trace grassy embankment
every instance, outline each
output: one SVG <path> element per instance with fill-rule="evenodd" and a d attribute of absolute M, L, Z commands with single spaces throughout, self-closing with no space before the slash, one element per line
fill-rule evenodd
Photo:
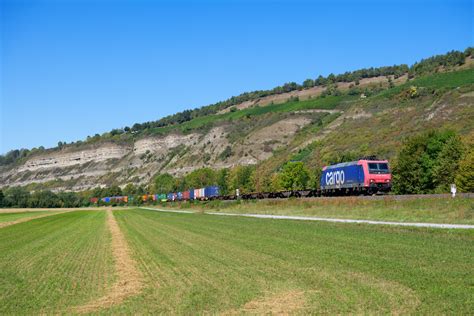
<path fill-rule="evenodd" d="M 474 198 L 429 198 L 417 199 L 417 198 L 398 200 L 388 196 L 380 200 L 363 199 L 356 197 L 326 198 L 269 200 L 232 201 L 222 201 L 170 203 L 163 204 L 158 207 L 185 209 L 190 209 L 198 211 L 206 211 L 236 213 L 246 213 L 327 217 L 334 218 L 359 219 L 413 222 L 451 223 L 466 224 L 474 224 Z"/>
<path fill-rule="evenodd" d="M 78 211 L 53 215 L 6 227 L 0 229 L 0 314 L 44 314 L 67 313 L 69 307 L 82 304 L 92 299 L 102 295 L 114 280 L 113 261 L 110 250 L 110 235 L 105 222 L 105 212 L 85 211 Z"/>
<path fill-rule="evenodd" d="M 474 266 L 474 236 L 472 231 L 460 231 L 396 228 L 387 227 L 226 217 L 198 214 L 177 214 L 140 210 L 115 211 L 116 217 L 130 244 L 145 276 L 147 286 L 141 294 L 105 312 L 110 313 L 170 313 L 174 314 L 217 313 L 231 314 L 245 312 L 262 313 L 270 311 L 285 313 L 376 313 L 419 314 L 470 313 L 474 307 L 472 285 Z"/>

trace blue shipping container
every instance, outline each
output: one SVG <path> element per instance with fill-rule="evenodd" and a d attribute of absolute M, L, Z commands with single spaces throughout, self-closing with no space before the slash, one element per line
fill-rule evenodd
<path fill-rule="evenodd" d="M 190 189 L 189 192 L 189 196 L 190 200 L 194 200 L 194 189 Z"/>
<path fill-rule="evenodd" d="M 210 198 L 214 197 L 219 196 L 219 187 L 217 186 L 209 186 L 204 188 L 204 197 L 206 198 Z"/>
<path fill-rule="evenodd" d="M 177 198 L 178 200 L 182 200 L 183 198 L 183 193 L 182 192 L 178 192 L 177 194 Z"/>
<path fill-rule="evenodd" d="M 357 165 L 357 161 L 353 162 L 345 163 L 329 166 L 322 172 L 320 181 L 321 189 L 355 188 L 356 187 L 363 186 L 364 182 L 364 174 L 363 169 L 361 165 Z"/>
<path fill-rule="evenodd" d="M 167 196 L 168 201 L 173 201 L 174 200 L 173 197 L 174 194 L 172 193 L 168 193 Z"/>

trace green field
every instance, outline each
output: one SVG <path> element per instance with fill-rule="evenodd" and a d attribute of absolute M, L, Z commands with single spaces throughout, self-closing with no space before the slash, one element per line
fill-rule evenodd
<path fill-rule="evenodd" d="M 48 211 L 34 211 L 32 212 L 27 212 L 7 213 L 0 213 L 0 223 L 13 221 L 24 218 L 40 216 L 40 215 L 49 214 L 55 213 L 56 212 Z"/>
<path fill-rule="evenodd" d="M 228 217 L 199 214 L 176 214 L 136 209 L 112 211 L 130 249 L 130 254 L 143 277 L 143 285 L 139 293 L 98 312 L 108 314 L 124 313 L 219 314 L 263 313 L 267 312 L 304 314 L 308 313 L 421 314 L 470 314 L 474 308 L 474 230 L 413 229 L 393 227 Z M 107 227 L 107 214 L 103 211 L 78 211 L 49 216 L 0 229 L 0 313 L 28 314 L 35 313 L 70 313 L 76 307 L 106 295 L 116 282 L 115 260 L 110 248 L 113 237 Z"/>
<path fill-rule="evenodd" d="M 54 215 L 7 227 L 0 229 L 0 314 L 46 314 L 68 312 L 68 308 L 88 301 L 104 293 L 114 280 L 113 261 L 109 248 L 110 234 L 105 224 L 105 212 L 91 211 L 79 211 Z"/>
<path fill-rule="evenodd" d="M 398 200 L 388 196 L 386 198 L 378 200 L 363 199 L 355 197 L 289 199 L 250 200 L 234 201 L 221 201 L 170 203 L 161 204 L 160 208 L 187 209 L 198 211 L 205 211 L 222 212 L 243 214 L 247 213 L 260 214 L 311 216 L 331 218 L 354 219 L 362 219 L 407 222 L 424 222 L 454 224 L 474 224 L 474 199 L 457 197 L 456 199 L 449 198 L 418 198 Z"/>

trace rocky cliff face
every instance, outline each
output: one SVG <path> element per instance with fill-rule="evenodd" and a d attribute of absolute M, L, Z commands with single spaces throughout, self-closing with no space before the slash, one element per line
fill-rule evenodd
<path fill-rule="evenodd" d="M 33 156 L 20 165 L 0 170 L 0 186 L 22 186 L 34 183 L 47 183 L 57 190 L 82 190 L 99 186 L 105 186 L 113 183 L 124 185 L 129 182 L 138 183 L 147 183 L 157 172 L 166 172 L 176 175 L 183 175 L 196 169 L 209 166 L 217 169 L 239 165 L 245 165 L 254 164 L 271 156 L 272 151 L 288 143 L 294 136 L 298 130 L 311 123 L 311 114 L 285 117 L 267 126 L 261 127 L 252 126 L 251 131 L 246 133 L 242 133 L 242 138 L 237 141 L 229 140 L 229 130 L 233 126 L 226 124 L 214 127 L 207 131 L 199 133 L 195 132 L 186 135 L 174 133 L 163 136 L 152 136 L 140 138 L 129 144 L 117 144 L 110 142 L 91 145 L 68 146 L 64 148 Z M 229 147 L 231 151 L 225 156 L 221 155 Z"/>
<path fill-rule="evenodd" d="M 129 153 L 128 148 L 111 144 L 106 144 L 105 146 L 93 149 L 87 149 L 76 151 L 63 152 L 59 151 L 59 152 L 41 156 L 30 159 L 16 170 L 17 172 L 30 171 L 35 171 L 40 169 L 63 168 L 79 165 L 83 165 L 92 162 L 97 163 L 109 160 L 110 159 L 120 159 Z"/>

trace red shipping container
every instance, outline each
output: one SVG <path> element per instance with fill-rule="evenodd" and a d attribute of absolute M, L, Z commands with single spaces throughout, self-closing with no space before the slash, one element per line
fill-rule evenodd
<path fill-rule="evenodd" d="M 190 198 L 190 192 L 188 191 L 184 191 L 183 194 L 183 199 L 185 200 L 189 200 Z"/>

